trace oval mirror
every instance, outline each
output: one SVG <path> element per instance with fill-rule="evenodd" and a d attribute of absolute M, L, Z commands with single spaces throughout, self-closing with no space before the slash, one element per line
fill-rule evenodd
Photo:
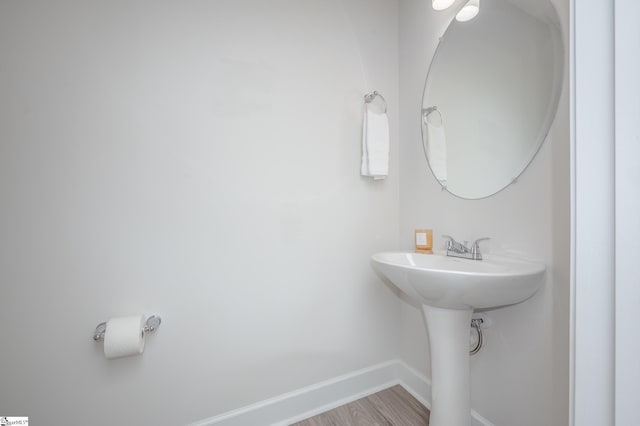
<path fill-rule="evenodd" d="M 456 196 L 467 199 L 477 199 L 489 196 L 503 189 L 515 180 L 533 159 L 546 137 L 556 113 L 563 77 L 563 48 L 559 19 L 555 10 L 548 0 L 480 0 L 480 12 L 475 18 L 465 22 L 452 21 L 441 38 L 430 66 L 424 89 L 422 109 L 422 126 L 423 144 L 428 163 L 435 177 L 443 187 Z"/>

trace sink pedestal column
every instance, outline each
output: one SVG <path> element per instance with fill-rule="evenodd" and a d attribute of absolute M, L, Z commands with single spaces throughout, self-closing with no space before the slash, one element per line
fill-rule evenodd
<path fill-rule="evenodd" d="M 432 391 L 432 400 L 429 426 L 471 426 L 470 387 L 469 344 L 470 326 L 473 310 L 466 310 L 446 309 L 423 305 L 423 310 L 426 320 L 430 347 L 431 361 Z"/>

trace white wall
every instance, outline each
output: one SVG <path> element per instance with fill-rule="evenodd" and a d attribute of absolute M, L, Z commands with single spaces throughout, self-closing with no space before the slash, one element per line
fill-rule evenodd
<path fill-rule="evenodd" d="M 115 418 L 127 424 L 186 424 L 397 356 L 398 298 L 374 276 L 368 262 L 370 253 L 398 246 L 399 235 L 397 2 L 384 0 L 172 1 L 7 1 L 0 2 L 0 341 L 0 414 L 27 415 L 36 423 L 108 425 Z M 376 183 L 359 176 L 361 106 L 363 93 L 376 89 L 385 95 L 389 106 L 392 134 L 391 177 Z M 144 356 L 107 362 L 91 338 L 95 325 L 109 317 L 138 312 L 159 313 L 164 321 L 157 333 L 149 338 Z"/>
<path fill-rule="evenodd" d="M 440 36 L 454 12 L 433 12 L 429 2 L 418 0 L 402 0 L 400 4 L 400 104 L 401 110 L 400 133 L 400 238 L 402 248 L 411 249 L 414 228 L 433 228 L 436 247 L 443 247 L 442 234 L 450 234 L 462 241 L 487 236 L 493 237 L 483 250 L 518 252 L 544 261 L 548 266 L 546 284 L 535 296 L 522 304 L 487 312 L 494 325 L 485 331 L 486 344 L 482 351 L 471 359 L 472 379 L 472 407 L 496 425 L 565 425 L 568 417 L 568 360 L 569 176 L 568 84 L 564 85 L 558 114 L 549 136 L 535 159 L 515 184 L 494 196 L 481 200 L 461 200 L 442 190 L 429 170 L 422 152 L 420 128 L 420 112 L 422 92 L 428 66 Z M 401 308 L 401 356 L 410 364 L 428 375 L 428 348 L 425 325 L 419 310 L 404 302 Z M 568 2 L 554 0 L 562 19 L 566 46 L 568 20 Z"/>

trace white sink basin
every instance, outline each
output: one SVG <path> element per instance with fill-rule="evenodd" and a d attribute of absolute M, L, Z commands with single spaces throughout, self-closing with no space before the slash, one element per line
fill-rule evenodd
<path fill-rule="evenodd" d="M 427 305 L 452 309 L 483 309 L 518 303 L 527 299 L 539 289 L 545 269 L 544 264 L 524 261 L 510 258 L 488 255 L 482 260 L 474 260 L 452 257 L 447 257 L 444 253 L 422 254 L 407 252 L 382 252 L 372 256 L 372 267 L 409 296 Z"/>
<path fill-rule="evenodd" d="M 371 263 L 373 268 L 409 296 L 421 302 L 426 321 L 430 346 L 431 364 L 432 399 L 429 426 L 471 426 L 469 351 L 469 337 L 471 317 L 474 309 L 494 308 L 521 302 L 533 295 L 542 284 L 545 268 L 543 264 L 496 256 L 487 256 L 482 260 L 473 260 L 446 256 L 445 253 L 423 254 L 408 252 L 383 252 L 372 256 Z"/>

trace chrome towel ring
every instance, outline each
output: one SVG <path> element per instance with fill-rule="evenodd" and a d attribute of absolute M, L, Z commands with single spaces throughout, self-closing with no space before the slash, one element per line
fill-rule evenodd
<path fill-rule="evenodd" d="M 376 96 L 380 98 L 383 104 L 384 108 L 384 113 L 387 113 L 387 104 L 385 99 L 379 92 L 375 91 L 374 91 L 364 95 L 364 99 L 365 103 L 371 103 L 375 100 Z"/>
<path fill-rule="evenodd" d="M 422 118 L 425 124 L 427 124 L 427 120 L 430 114 L 436 111 L 439 116 L 440 121 L 442 124 L 443 120 L 442 114 L 440 111 L 437 106 L 430 106 L 432 107 L 424 108 L 422 110 Z"/>

